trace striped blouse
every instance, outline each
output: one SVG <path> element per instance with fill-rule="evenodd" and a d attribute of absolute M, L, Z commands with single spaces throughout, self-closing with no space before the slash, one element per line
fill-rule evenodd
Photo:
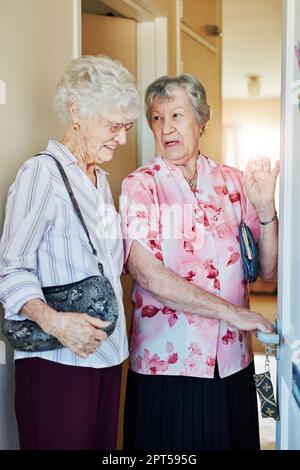
<path fill-rule="evenodd" d="M 96 259 L 92 253 L 82 226 L 74 210 L 69 196 L 55 162 L 50 156 L 42 155 L 27 160 L 20 169 L 14 182 L 9 191 L 3 232 L 0 247 L 0 301 L 4 304 L 6 318 L 20 320 L 25 318 L 19 312 L 25 303 L 34 298 L 44 299 L 41 287 L 71 283 L 99 273 Z M 75 157 L 60 143 L 50 139 L 46 151 L 57 158 L 63 166 L 83 215 L 93 243 L 96 248 L 105 273 L 114 288 L 119 306 L 119 317 L 114 333 L 104 341 L 94 354 L 84 360 L 66 348 L 51 351 L 31 353 L 16 351 L 15 358 L 39 357 L 64 364 L 100 368 L 120 364 L 128 355 L 126 328 L 120 279 L 123 265 L 123 246 L 120 228 L 120 217 L 115 209 L 105 172 L 96 168 L 97 189 L 78 165 Z"/>

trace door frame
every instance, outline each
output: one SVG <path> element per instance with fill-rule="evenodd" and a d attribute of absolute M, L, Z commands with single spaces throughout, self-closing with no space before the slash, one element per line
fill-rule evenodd
<path fill-rule="evenodd" d="M 100 0 L 100 1 L 125 17 L 137 20 L 137 82 L 140 95 L 142 101 L 145 89 L 152 81 L 159 77 L 168 73 L 168 14 L 151 1 L 137 0 Z M 149 160 L 155 157 L 155 145 L 154 140 L 141 105 L 141 115 L 137 123 L 137 160 L 138 166 L 144 164 Z M 74 58 L 80 56 L 82 52 L 81 29 L 81 0 L 73 0 L 74 4 L 73 25 L 74 25 L 73 48 L 73 52 Z M 153 47 L 148 46 L 153 43 Z"/>
<path fill-rule="evenodd" d="M 290 450 L 289 421 L 291 415 L 290 410 L 293 403 L 289 386 L 292 382 L 292 363 L 297 360 L 293 358 L 295 353 L 299 357 L 295 348 L 299 348 L 299 341 L 295 335 L 295 330 L 291 320 L 291 313 L 293 308 L 295 292 L 294 268 L 295 253 L 297 249 L 295 245 L 295 230 L 299 230 L 299 218 L 297 214 L 295 219 L 295 209 L 297 205 L 295 201 L 295 175 L 299 175 L 299 169 L 298 158 L 300 147 L 297 137 L 299 125 L 298 103 L 294 95 L 294 88 L 296 72 L 294 51 L 296 35 L 300 33 L 296 29 L 296 0 L 283 0 L 283 9 L 282 60 L 281 111 L 281 159 L 280 182 L 280 213 L 278 283 L 278 332 L 281 338 L 277 370 L 278 386 L 277 384 L 280 410 L 280 419 L 276 427 L 276 449 L 285 450 Z M 291 366 L 288 371 L 284 366 L 287 359 Z M 297 408 L 297 417 L 300 412 Z"/>

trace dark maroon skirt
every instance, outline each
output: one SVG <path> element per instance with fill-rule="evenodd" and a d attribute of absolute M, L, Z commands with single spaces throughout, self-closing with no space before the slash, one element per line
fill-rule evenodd
<path fill-rule="evenodd" d="M 15 399 L 16 415 L 19 431 L 20 445 L 21 449 L 32 450 L 106 450 L 115 449 L 117 433 L 121 375 L 122 369 L 120 365 L 100 369 L 65 365 L 38 358 L 28 358 L 15 360 L 16 378 L 16 395 Z"/>

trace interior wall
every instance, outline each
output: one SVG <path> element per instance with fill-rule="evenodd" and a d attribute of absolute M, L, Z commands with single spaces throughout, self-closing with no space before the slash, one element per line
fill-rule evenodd
<path fill-rule="evenodd" d="M 223 124 L 241 124 L 247 122 L 263 122 L 269 125 L 280 126 L 280 97 L 275 97 L 273 98 L 249 99 L 224 99 L 222 105 L 223 109 L 222 110 L 223 117 L 222 118 Z"/>
<path fill-rule="evenodd" d="M 1 141 L 0 152 L 1 165 L 0 180 L 0 232 L 1 234 L 7 192 L 22 162 L 33 155 L 47 144 L 49 137 L 60 138 L 62 128 L 56 120 L 52 107 L 52 99 L 56 84 L 74 54 L 74 12 L 76 8 L 76 0 L 25 0 L 0 0 L 0 79 L 6 84 L 6 104 L 0 104 L 0 137 Z M 6 352 L 0 356 L 0 449 L 18 449 L 18 440 L 13 406 L 14 396 L 13 367 L 12 351 L 9 347 L 0 342 L 1 350 Z"/>

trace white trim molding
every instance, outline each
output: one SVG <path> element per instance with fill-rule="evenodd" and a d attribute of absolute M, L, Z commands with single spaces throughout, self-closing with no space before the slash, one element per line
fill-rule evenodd
<path fill-rule="evenodd" d="M 205 39 L 191 28 L 183 22 L 181 22 L 181 31 L 185 33 L 193 39 L 212 52 L 215 53 L 217 52 L 217 48 L 210 43 L 210 42 Z"/>
<path fill-rule="evenodd" d="M 72 55 L 73 59 L 76 58 L 80 57 L 82 54 L 82 36 L 81 32 L 82 28 L 81 24 L 82 14 L 82 9 L 81 0 L 73 0 L 73 48 Z"/>

